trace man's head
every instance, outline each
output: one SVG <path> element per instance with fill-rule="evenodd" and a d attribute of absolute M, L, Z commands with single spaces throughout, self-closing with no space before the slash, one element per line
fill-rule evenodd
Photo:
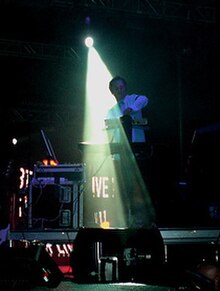
<path fill-rule="evenodd" d="M 117 101 L 119 101 L 121 100 L 126 96 L 127 92 L 127 84 L 124 78 L 123 78 L 119 76 L 115 76 L 109 83 L 109 88 L 110 92 L 114 95 Z"/>

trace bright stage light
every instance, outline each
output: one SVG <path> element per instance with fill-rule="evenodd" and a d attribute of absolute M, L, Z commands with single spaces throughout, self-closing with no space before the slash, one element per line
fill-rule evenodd
<path fill-rule="evenodd" d="M 93 46 L 94 42 L 93 38 L 91 37 L 87 37 L 85 40 L 85 45 L 89 48 Z"/>
<path fill-rule="evenodd" d="M 109 90 L 109 82 L 112 78 L 111 74 L 97 51 L 94 47 L 90 47 L 88 51 L 86 86 L 86 91 L 84 129 L 83 137 L 84 161 L 86 165 L 87 173 L 86 172 L 87 179 L 86 192 L 84 196 L 84 226 L 88 227 L 107 228 L 123 228 L 128 227 L 128 221 L 143 219 L 147 225 L 152 225 L 152 220 L 154 220 L 154 211 L 148 191 L 145 186 L 144 182 L 127 138 L 121 125 L 121 132 L 120 153 L 121 161 L 117 161 L 113 159 L 111 137 L 111 133 L 106 129 L 105 122 L 105 118 L 110 107 L 116 104 L 116 100 Z M 133 213 L 129 213 L 129 209 L 134 204 L 138 206 L 135 208 L 143 208 L 143 205 L 147 205 L 147 212 L 144 207 L 144 214 L 137 209 L 138 215 L 133 218 Z"/>
<path fill-rule="evenodd" d="M 109 91 L 108 84 L 112 77 L 109 71 L 98 53 L 94 47 L 90 47 L 88 51 L 87 69 L 86 88 L 86 110 L 84 128 L 84 138 L 91 141 L 97 143 L 106 141 L 105 133 L 103 130 L 105 126 L 104 121 L 107 111 L 115 102 L 114 98 Z"/>
<path fill-rule="evenodd" d="M 96 227 L 107 228 L 114 226 L 114 222 L 109 216 L 119 217 L 119 225 L 125 226 L 124 212 L 121 204 L 119 192 L 117 188 L 117 183 L 114 183 L 114 178 L 116 175 L 113 163 L 111 158 L 107 135 L 105 130 L 105 119 L 108 109 L 115 104 L 115 99 L 108 90 L 109 81 L 113 78 L 111 74 L 98 53 L 94 47 L 90 47 L 88 51 L 86 86 L 86 102 L 84 126 L 84 140 L 92 147 L 94 146 L 95 153 L 91 154 L 85 150 L 84 155 L 84 160 L 86 164 L 88 178 L 87 183 L 85 199 L 84 203 L 85 207 L 84 225 L 89 226 L 93 223 Z M 106 157 L 96 146 L 99 144 L 101 145 L 106 144 L 109 152 Z M 117 191 L 117 197 L 114 195 Z M 117 210 L 115 206 L 117 203 Z"/>
<path fill-rule="evenodd" d="M 15 138 L 12 139 L 12 144 L 15 145 L 17 144 L 18 140 Z"/>

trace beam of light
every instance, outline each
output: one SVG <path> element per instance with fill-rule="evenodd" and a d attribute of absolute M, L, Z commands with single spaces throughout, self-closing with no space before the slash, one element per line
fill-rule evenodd
<path fill-rule="evenodd" d="M 115 100 L 110 93 L 108 87 L 109 82 L 112 77 L 110 73 L 99 55 L 94 47 L 90 47 L 88 52 L 87 69 L 86 94 L 86 111 L 84 123 L 84 139 L 92 141 L 97 143 L 106 141 L 105 134 L 103 130 L 104 126 L 104 119 L 107 111 L 115 102 Z"/>
<path fill-rule="evenodd" d="M 154 211 L 149 194 L 147 190 L 129 143 L 122 127 L 120 129 L 122 134 L 120 144 L 112 144 L 110 135 L 108 130 L 105 130 L 105 119 L 108 109 L 116 103 L 115 99 L 109 91 L 108 85 L 112 77 L 106 66 L 97 52 L 94 47 L 90 47 L 88 51 L 86 87 L 86 94 L 84 128 L 84 142 L 80 143 L 83 145 L 83 158 L 86 165 L 87 177 L 86 185 L 84 191 L 84 207 L 85 211 L 84 216 L 84 226 L 88 227 L 117 228 L 123 228 L 128 227 L 128 220 L 137 219 L 140 217 L 150 226 L 154 218 Z M 113 160 L 113 152 L 119 152 L 120 160 Z M 136 210 L 137 217 L 135 217 L 135 212 L 128 213 L 132 208 Z M 138 211 L 145 205 L 144 211 Z"/>
<path fill-rule="evenodd" d="M 115 99 L 110 92 L 108 86 L 112 76 L 98 53 L 94 47 L 90 47 L 88 51 L 86 85 L 86 103 L 84 125 L 84 155 L 84 159 L 88 176 L 86 190 L 84 190 L 86 197 L 84 205 L 86 210 L 84 216 L 84 222 L 87 227 L 96 226 L 96 227 L 107 228 L 119 226 L 125 227 L 126 225 L 123 213 L 123 207 L 120 200 L 120 193 L 118 189 L 118 185 L 115 171 L 108 143 L 108 137 L 105 130 L 105 119 L 108 109 L 116 103 Z M 117 222 L 114 222 L 116 217 L 118 217 Z M 88 217 L 86 216 L 88 212 Z"/>

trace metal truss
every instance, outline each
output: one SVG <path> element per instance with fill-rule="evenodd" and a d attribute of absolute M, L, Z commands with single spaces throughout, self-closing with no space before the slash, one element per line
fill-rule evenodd
<path fill-rule="evenodd" d="M 108 13 L 122 12 L 126 15 L 133 15 L 152 18 L 172 20 L 178 20 L 196 23 L 207 23 L 212 24 L 216 23 L 216 5 L 215 0 L 172 0 L 168 1 L 164 0 L 78 0 L 80 1 L 72 0 L 0 0 L 0 6 L 15 7 L 24 6 L 39 7 L 49 7 L 54 6 L 61 7 L 65 9 L 72 9 L 74 15 L 77 11 L 88 9 L 91 11 L 104 11 Z M 24 41 L 0 39 L 0 55 L 22 57 L 38 59 L 53 60 L 60 60 L 61 58 L 76 61 L 80 59 L 80 58 L 76 51 L 71 47 Z"/>
<path fill-rule="evenodd" d="M 33 124 L 37 124 L 41 123 L 46 124 L 59 124 L 62 126 L 66 126 L 71 125 L 73 121 L 75 118 L 75 114 L 76 110 L 75 110 L 69 106 L 68 107 L 68 108 L 64 106 L 58 106 L 44 105 L 42 108 L 42 104 L 40 105 L 34 104 L 30 104 L 30 106 L 21 106 L 17 108 L 11 108 L 10 111 L 10 121 L 13 123 L 20 124 L 28 122 L 30 122 Z"/>
<path fill-rule="evenodd" d="M 58 60 L 63 58 L 64 59 L 73 60 L 75 61 L 80 59 L 79 55 L 76 52 L 72 47 L 68 47 L 57 45 L 46 44 L 33 42 L 21 41 L 14 40 L 0 39 L 0 55 L 7 56 L 11 56 L 31 58 L 37 59 Z"/>
<path fill-rule="evenodd" d="M 172 1 L 160 0 L 126 0 L 122 1 L 110 0 L 84 0 L 80 1 L 82 6 L 90 8 L 99 8 L 111 10 L 116 10 L 125 12 L 130 13 L 135 13 L 139 15 L 147 16 L 152 18 L 175 19 L 183 20 L 188 21 L 199 22 L 216 23 L 216 14 L 215 1 L 197 1 L 193 0 L 189 1 L 179 0 Z M 55 0 L 56 4 L 63 2 L 67 2 L 70 4 L 71 1 L 59 0 Z"/>
<path fill-rule="evenodd" d="M 139 15 L 147 16 L 153 18 L 157 18 L 181 20 L 187 21 L 211 23 L 216 23 L 216 0 L 77 0 L 79 1 L 73 0 L 0 0 L 0 5 L 16 7 L 19 6 L 47 7 L 56 6 L 62 8 L 73 9 L 87 8 L 96 10 L 99 9 L 106 10 L 104 11 L 109 12 L 120 11 L 126 13 L 133 13 Z"/>

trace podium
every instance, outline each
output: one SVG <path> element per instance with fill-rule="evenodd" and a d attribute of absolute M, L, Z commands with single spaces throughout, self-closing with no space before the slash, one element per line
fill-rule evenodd
<path fill-rule="evenodd" d="M 32 180 L 30 181 L 28 205 L 28 228 L 48 229 L 67 228 L 76 229 L 83 225 L 83 191 L 85 179 L 84 173 L 85 165 L 83 164 L 60 164 L 56 166 L 50 166 L 36 165 L 34 169 L 34 174 Z"/>

